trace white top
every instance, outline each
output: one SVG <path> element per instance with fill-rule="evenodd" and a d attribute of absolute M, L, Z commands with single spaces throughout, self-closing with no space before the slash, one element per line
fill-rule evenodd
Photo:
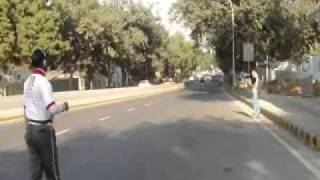
<path fill-rule="evenodd" d="M 33 74 L 28 77 L 24 84 L 24 98 L 25 114 L 26 118 L 33 120 L 39 121 L 43 121 L 52 120 L 51 114 L 50 114 L 49 110 L 51 106 L 55 104 L 55 103 L 52 96 L 52 87 L 50 83 L 45 76 L 43 70 L 41 73 L 41 70 L 37 69 Z M 40 73 L 36 73 L 39 72 L 40 70 Z"/>

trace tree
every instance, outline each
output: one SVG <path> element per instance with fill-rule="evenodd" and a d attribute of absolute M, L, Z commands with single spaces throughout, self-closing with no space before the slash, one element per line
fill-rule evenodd
<path fill-rule="evenodd" d="M 169 38 L 168 50 L 169 54 L 169 63 L 173 66 L 175 70 L 181 71 L 181 77 L 188 77 L 194 71 L 199 67 L 203 70 L 205 70 L 209 69 L 211 65 L 215 64 L 213 57 L 208 52 L 204 52 L 204 51 L 196 47 L 192 42 L 188 41 L 186 41 L 182 33 L 178 33 L 176 34 L 175 34 Z"/>
<path fill-rule="evenodd" d="M 234 2 L 236 31 L 235 34 L 236 59 L 238 70 L 241 70 L 242 52 L 242 44 L 246 42 L 254 43 L 257 57 L 262 56 L 269 55 L 280 60 L 292 59 L 297 60 L 301 59 L 304 55 L 309 53 L 317 43 L 318 39 L 318 26 L 304 14 L 305 10 L 297 9 L 295 5 L 298 2 L 291 3 L 281 0 L 263 0 L 259 1 L 251 0 Z M 220 65 L 225 72 L 229 72 L 231 65 L 231 56 L 232 52 L 231 41 L 231 27 L 232 27 L 230 14 L 230 9 L 226 1 L 215 0 L 213 1 L 204 0 L 200 1 L 190 0 L 179 0 L 174 6 L 172 11 L 175 19 L 181 21 L 192 30 L 192 38 L 200 44 L 215 50 Z"/>
<path fill-rule="evenodd" d="M 61 18 L 59 12 L 53 7 L 47 5 L 46 1 L 40 0 L 27 1 L 21 0 L 5 0 L 1 2 L 9 6 L 4 6 L 7 11 L 7 17 L 10 23 L 11 29 L 10 29 L 13 35 L 13 44 L 11 50 L 12 55 L 10 61 L 16 63 L 26 63 L 30 62 L 30 55 L 35 48 L 45 48 L 49 52 L 50 56 L 57 58 L 64 51 L 68 48 L 68 44 L 62 40 L 61 36 L 59 32 L 59 28 L 61 23 Z M 8 36 L 12 38 L 12 35 Z"/>
<path fill-rule="evenodd" d="M 129 0 L 107 0 L 103 1 L 93 0 L 57 0 L 53 1 L 35 0 L 3 0 L 0 5 L 0 26 L 2 30 L 0 33 L 0 62 L 30 63 L 29 57 L 33 49 L 40 47 L 47 49 L 50 55 L 50 59 L 54 60 L 50 65 L 56 69 L 62 69 L 72 77 L 75 71 L 85 72 L 88 79 L 92 81 L 97 73 L 107 76 L 110 87 L 114 67 L 118 66 L 122 68 L 123 74 L 125 74 L 126 84 L 128 84 L 128 77 L 132 76 L 134 81 L 145 79 L 153 80 L 155 77 L 155 72 L 159 72 L 165 76 L 174 75 L 174 73 L 169 73 L 175 68 L 179 68 L 185 77 L 199 65 L 203 67 L 207 66 L 207 60 L 211 60 L 210 56 L 202 51 L 191 42 L 186 41 L 182 38 L 172 38 L 168 36 L 168 33 L 160 22 L 160 18 L 152 14 L 151 7 L 146 7 L 139 3 Z M 178 40 L 180 44 L 175 44 L 174 39 Z M 178 52 L 174 52 L 174 48 L 178 48 Z"/>
<path fill-rule="evenodd" d="M 10 19 L 8 19 L 8 16 L 10 13 L 9 9 L 10 5 L 8 2 L 9 1 L 1 1 L 0 4 L 0 30 L 1 28 L 0 35 L 0 65 L 6 63 L 12 56 L 12 50 L 11 52 L 14 42 L 14 36 L 12 26 L 10 22 Z"/>
<path fill-rule="evenodd" d="M 158 55 L 158 50 L 162 45 L 162 40 L 166 35 L 164 28 L 160 25 L 158 20 L 151 12 L 151 10 L 141 5 L 132 2 L 111 0 L 105 1 L 102 5 L 93 0 L 86 1 L 82 0 L 78 1 L 70 1 L 65 2 L 61 1 L 59 6 L 65 17 L 65 22 L 62 31 L 63 37 L 70 42 L 72 48 L 65 59 L 71 59 L 73 64 L 80 61 L 87 61 L 90 65 L 95 67 L 94 73 L 98 72 L 107 76 L 111 83 L 112 67 L 117 64 L 122 67 L 124 74 L 129 75 L 134 68 L 139 68 L 143 63 L 144 78 L 150 78 L 153 74 L 152 62 Z M 65 60 L 62 62 L 68 62 Z"/>
<path fill-rule="evenodd" d="M 138 29 L 142 31 L 145 37 L 145 41 L 140 46 L 136 46 L 136 48 L 141 54 L 143 58 L 144 65 L 145 79 L 153 78 L 154 73 L 152 66 L 152 61 L 159 57 L 160 48 L 164 45 L 164 40 L 167 34 L 162 25 L 160 25 L 160 19 L 154 16 L 149 8 L 145 8 L 142 4 L 136 4 L 132 3 L 128 8 L 128 11 L 130 15 L 126 27 L 133 27 Z"/>

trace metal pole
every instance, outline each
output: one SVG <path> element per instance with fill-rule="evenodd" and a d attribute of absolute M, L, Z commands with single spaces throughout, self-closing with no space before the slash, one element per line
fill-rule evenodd
<path fill-rule="evenodd" d="M 269 76 L 269 50 L 270 44 L 270 40 L 268 37 L 267 42 L 267 58 L 266 56 L 267 60 L 267 68 L 266 66 L 267 73 L 266 74 L 267 76 L 266 80 L 267 78 L 267 84 L 268 86 Z"/>
<path fill-rule="evenodd" d="M 233 63 L 232 62 L 233 66 L 233 86 L 236 87 L 236 70 L 235 65 L 236 67 L 235 62 L 235 32 L 234 17 L 234 11 L 232 7 L 232 37 L 233 41 L 232 45 L 233 43 L 232 47 L 233 45 L 232 51 L 233 51 L 232 55 L 233 53 L 232 57 L 233 55 L 232 59 Z"/>
<path fill-rule="evenodd" d="M 235 24 L 234 11 L 233 4 L 231 0 L 228 0 L 229 3 L 231 8 L 232 18 L 232 65 L 233 81 L 233 87 L 236 87 L 236 76 L 235 59 Z"/>
<path fill-rule="evenodd" d="M 269 57 L 268 54 L 266 58 L 267 58 L 266 61 L 267 61 L 266 65 L 267 63 L 266 68 L 266 82 L 270 81 L 269 80 L 269 66 L 268 68 L 269 64 Z"/>

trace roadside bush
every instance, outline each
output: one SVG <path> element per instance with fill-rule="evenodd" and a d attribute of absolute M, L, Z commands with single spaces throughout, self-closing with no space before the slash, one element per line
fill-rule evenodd
<path fill-rule="evenodd" d="M 290 80 L 278 81 L 276 80 L 264 85 L 264 86 L 262 87 L 267 88 L 267 92 L 270 93 L 275 94 L 279 94 L 291 96 L 296 96 L 301 95 L 302 91 L 302 87 L 300 82 L 298 81 L 300 80 Z"/>
<path fill-rule="evenodd" d="M 302 90 L 301 83 L 297 80 L 289 80 L 284 88 L 284 92 L 282 92 L 287 94 L 285 95 L 293 96 L 297 96 L 302 94 Z"/>

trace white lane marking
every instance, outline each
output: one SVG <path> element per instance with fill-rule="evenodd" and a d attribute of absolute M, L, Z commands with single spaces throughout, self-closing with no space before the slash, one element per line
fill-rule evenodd
<path fill-rule="evenodd" d="M 71 129 L 67 129 L 56 133 L 56 136 L 59 136 L 71 131 Z"/>
<path fill-rule="evenodd" d="M 111 118 L 111 116 L 104 116 L 106 117 L 99 118 L 98 121 L 104 121 Z"/>
<path fill-rule="evenodd" d="M 145 104 L 143 105 L 147 107 L 153 105 L 150 103 Z"/>
<path fill-rule="evenodd" d="M 128 112 L 135 111 L 137 109 L 135 108 L 132 108 L 128 109 Z"/>
<path fill-rule="evenodd" d="M 263 123 L 262 122 L 261 120 L 255 119 L 256 123 L 257 121 L 261 127 L 265 130 L 276 140 L 283 146 L 284 146 L 289 153 L 294 157 L 311 173 L 316 177 L 319 179 L 320 179 L 320 171 L 314 166 L 306 159 L 304 158 L 300 152 L 291 146 L 284 140 L 279 136 L 270 128 Z M 247 106 L 247 105 L 234 99 L 234 97 L 233 97 L 227 93 L 226 93 L 229 98 L 241 109 L 246 112 L 248 112 L 248 109 L 246 109 L 250 106 Z M 247 108 L 242 107 L 245 106 L 247 107 Z M 239 104 L 241 103 L 241 105 Z M 250 109 L 251 111 L 251 108 Z"/>
<path fill-rule="evenodd" d="M 257 120 L 262 127 L 267 131 L 282 145 L 299 161 L 316 177 L 319 179 L 320 179 L 320 174 L 319 170 L 306 160 L 302 155 L 302 154 L 295 149 L 286 142 L 280 137 L 271 129 L 262 123 L 260 122 L 262 121 Z"/>

